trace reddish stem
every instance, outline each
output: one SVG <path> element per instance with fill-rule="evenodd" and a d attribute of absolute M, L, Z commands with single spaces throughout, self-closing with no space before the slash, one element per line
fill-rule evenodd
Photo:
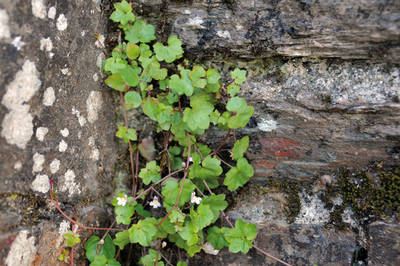
<path fill-rule="evenodd" d="M 231 131 L 231 129 L 229 129 L 226 135 L 223 140 L 219 145 L 216 150 L 212 153 L 211 152 L 211 156 L 217 154 L 218 152 L 225 143 L 229 136 Z"/>

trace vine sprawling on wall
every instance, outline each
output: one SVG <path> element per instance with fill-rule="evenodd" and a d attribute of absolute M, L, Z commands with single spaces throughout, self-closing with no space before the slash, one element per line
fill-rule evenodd
<path fill-rule="evenodd" d="M 73 264 L 73 248 L 81 242 L 78 232 L 85 229 L 106 231 L 102 237 L 93 236 L 87 240 L 84 246 L 90 265 L 119 265 L 117 247 L 122 250 L 129 244 L 137 244 L 143 247 L 139 265 L 187 265 L 187 262 L 179 261 L 178 256 L 172 258 L 163 254 L 165 246 L 174 243 L 178 249 L 184 249 L 190 257 L 203 250 L 211 254 L 217 254 L 220 249 L 228 247 L 230 252 L 238 252 L 247 253 L 252 246 L 265 255 L 288 265 L 252 244 L 257 232 L 256 226 L 238 219 L 233 225 L 224 212 L 228 205 L 225 194 L 216 194 L 212 191 L 224 184 L 229 191 L 234 191 L 246 184 L 255 171 L 244 155 L 249 145 L 249 136 L 236 140 L 235 130 L 246 126 L 254 112 L 254 108 L 248 105 L 244 99 L 237 96 L 241 85 L 246 79 L 246 71 L 235 68 L 231 73 L 231 83 L 222 86 L 221 76 L 217 69 L 206 69 L 198 65 L 191 66 L 184 60 L 180 60 L 183 55 L 182 42 L 174 35 L 169 37 L 167 45 L 156 42 L 155 27 L 135 16 L 129 3 L 125 1 L 115 4 L 115 10 L 109 19 L 118 23 L 124 34 L 125 41 L 120 43 L 113 49 L 110 57 L 103 62 L 103 69 L 107 77 L 106 84 L 120 93 L 125 124 L 118 127 L 116 136 L 129 144 L 130 164 L 132 176 L 132 193 L 120 192 L 112 199 L 115 216 L 114 223 L 108 228 L 99 228 L 83 226 L 62 212 L 52 189 L 50 194 L 52 201 L 60 212 L 74 224 L 73 230 L 65 234 L 66 244 L 71 250 L 64 250 L 58 259 Z M 139 129 L 128 128 L 126 111 L 134 108 L 139 108 L 152 120 L 157 122 L 156 130 L 164 136 L 163 148 L 156 157 L 154 147 L 147 139 L 140 139 Z M 227 131 L 225 138 L 214 150 L 198 141 L 197 136 L 203 135 L 212 125 Z M 232 136 L 235 142 L 229 152 L 231 156 L 228 163 L 220 157 L 221 149 L 226 142 Z M 139 153 L 147 163 L 139 171 Z M 216 222 L 219 217 L 229 227 L 217 226 Z M 161 212 L 150 212 L 148 208 L 161 209 Z M 109 234 L 111 230 L 118 231 L 113 238 Z M 226 164 L 225 172 L 222 164 Z M 114 229 L 115 224 L 120 226 Z"/>

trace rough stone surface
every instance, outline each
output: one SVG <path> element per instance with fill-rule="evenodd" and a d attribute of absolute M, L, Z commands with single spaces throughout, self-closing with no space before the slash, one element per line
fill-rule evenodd
<path fill-rule="evenodd" d="M 69 215 L 77 217 L 84 225 L 109 225 L 109 219 L 105 215 L 105 199 L 112 191 L 111 182 L 116 157 L 115 130 L 112 98 L 109 90 L 105 88 L 101 80 L 102 74 L 97 64 L 97 59 L 103 50 L 95 46 L 95 32 L 105 34 L 108 19 L 102 14 L 99 1 L 65 1 L 43 0 L 21 1 L 5 0 L 0 2 L 0 108 L 0 121 L 1 127 L 0 150 L 0 265 L 56 265 L 55 261 L 61 251 L 60 247 L 63 242 L 59 232 L 58 224 L 64 219 L 49 200 L 50 179 L 54 179 L 54 186 L 61 208 Z M 95 81 L 92 77 L 96 74 L 100 78 Z M 91 145 L 86 142 L 89 138 L 93 139 Z M 92 155 L 94 149 L 98 150 L 96 156 Z M 81 123 L 86 120 L 91 123 Z"/>
<path fill-rule="evenodd" d="M 399 224 L 389 224 L 382 222 L 375 222 L 369 226 L 370 242 L 370 247 L 368 255 L 369 265 L 400 265 L 400 228 Z"/>
<path fill-rule="evenodd" d="M 218 53 L 232 54 L 243 58 L 256 58 L 279 55 L 289 56 L 334 57 L 346 59 L 371 59 L 398 62 L 400 58 L 400 26 L 399 22 L 400 8 L 400 1 L 367 1 L 359 0 L 341 1 L 325 0 L 321 1 L 309 0 L 281 0 L 275 1 L 249 0 L 221 1 L 217 0 L 185 1 L 167 1 L 154 0 L 150 1 L 136 1 L 137 6 L 136 10 L 142 10 L 145 16 L 157 21 L 160 28 L 169 30 L 179 36 L 186 45 L 189 52 L 195 56 L 208 55 Z"/>

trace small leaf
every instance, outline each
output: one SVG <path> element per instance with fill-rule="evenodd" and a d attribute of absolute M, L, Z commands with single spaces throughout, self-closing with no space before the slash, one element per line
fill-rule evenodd
<path fill-rule="evenodd" d="M 204 78 L 206 75 L 206 73 L 203 67 L 195 65 L 193 68 L 193 69 L 189 74 L 190 77 L 192 81 L 193 87 L 199 88 L 203 88 L 206 86 L 207 82 Z"/>
<path fill-rule="evenodd" d="M 105 266 L 107 263 L 107 257 L 106 259 L 105 255 L 96 255 L 93 260 L 90 264 L 90 266 Z"/>
<path fill-rule="evenodd" d="M 212 226 L 214 227 L 210 227 L 207 231 L 207 241 L 211 243 L 215 249 L 219 250 L 226 246 L 228 246 L 228 242 L 225 240 L 222 228 L 216 227 L 218 226 Z"/>
<path fill-rule="evenodd" d="M 170 63 L 182 57 L 183 53 L 183 49 L 181 47 L 182 43 L 178 38 L 177 36 L 173 35 L 168 38 L 168 46 L 164 46 L 164 45 L 158 42 L 153 46 L 158 61 L 164 61 L 168 63 Z"/>
<path fill-rule="evenodd" d="M 206 74 L 207 76 L 207 82 L 210 84 L 214 84 L 218 83 L 220 78 L 221 78 L 221 76 L 218 71 L 219 70 L 213 69 L 208 69 Z"/>
<path fill-rule="evenodd" d="M 140 106 L 142 102 L 142 99 L 139 93 L 135 91 L 129 91 L 124 95 L 125 105 L 126 110 L 128 110 L 132 108 L 136 108 Z"/>
<path fill-rule="evenodd" d="M 135 44 L 139 42 L 146 43 L 150 42 L 156 39 L 155 34 L 155 27 L 152 25 L 146 23 L 139 19 L 137 19 L 134 23 L 133 25 L 128 24 L 124 27 L 125 35 L 125 39 L 130 42 Z"/>
<path fill-rule="evenodd" d="M 217 195 L 213 194 L 208 197 L 204 198 L 203 199 L 201 204 L 206 205 L 208 205 L 213 213 L 213 217 L 212 222 L 213 224 L 219 218 L 220 214 L 220 212 L 224 210 L 228 205 L 228 204 L 225 200 L 225 194 L 221 194 Z"/>
<path fill-rule="evenodd" d="M 235 68 L 234 71 L 231 72 L 231 76 L 233 80 L 234 78 L 235 83 L 240 85 L 241 84 L 246 80 L 246 76 L 247 72 L 244 70 L 240 70 L 239 68 Z"/>
<path fill-rule="evenodd" d="M 142 204 L 139 203 L 137 204 L 135 209 L 138 214 L 144 217 L 151 217 L 151 213 L 149 211 L 145 210 Z"/>
<path fill-rule="evenodd" d="M 153 161 L 147 163 L 145 168 L 143 168 L 140 170 L 139 177 L 141 177 L 143 181 L 144 184 L 147 185 L 151 183 L 152 182 L 154 183 L 160 180 L 162 178 L 161 177 L 160 173 L 161 169 L 156 163 L 157 162 L 153 160 Z"/>
<path fill-rule="evenodd" d="M 118 57 L 110 57 L 104 61 L 103 68 L 106 72 L 110 72 L 113 74 L 126 67 L 128 63 L 127 62 L 127 61 L 122 59 Z"/>
<path fill-rule="evenodd" d="M 126 53 L 129 59 L 133 60 L 137 58 L 140 54 L 140 50 L 141 51 L 139 46 L 135 44 L 129 43 L 126 47 Z"/>
<path fill-rule="evenodd" d="M 129 86 L 134 87 L 138 85 L 139 79 L 137 72 L 130 66 L 126 66 L 125 68 L 119 70 L 123 79 Z"/>
<path fill-rule="evenodd" d="M 252 246 L 252 242 L 255 238 L 257 233 L 257 229 L 255 224 L 250 224 L 238 219 L 235 223 L 235 227 L 231 229 L 226 228 L 222 228 L 225 238 L 229 244 L 229 251 L 235 253 L 241 251 L 245 255 Z"/>
<path fill-rule="evenodd" d="M 161 260 L 161 256 L 159 254 L 157 259 L 157 255 L 158 253 L 156 250 L 150 249 L 149 248 L 149 253 L 141 258 L 138 263 L 147 266 L 152 266 L 156 265 L 156 261 L 157 261 L 157 265 L 164 266 L 164 264 Z"/>
<path fill-rule="evenodd" d="M 193 206 L 190 211 L 190 215 L 192 222 L 196 227 L 195 233 L 196 231 L 196 233 L 200 230 L 211 224 L 214 218 L 214 215 L 209 205 L 200 204 L 197 209 L 198 210 L 194 211 Z"/>
<path fill-rule="evenodd" d="M 114 6 L 116 10 L 111 14 L 110 19 L 115 22 L 119 22 L 123 25 L 128 23 L 128 21 L 134 21 L 135 19 L 135 17 L 131 11 L 132 11 L 132 9 L 130 5 L 127 1 L 124 0 L 119 3 L 115 3 Z"/>
<path fill-rule="evenodd" d="M 124 249 L 125 245 L 129 244 L 130 242 L 129 238 L 129 234 L 128 230 L 124 230 L 124 231 L 116 233 L 115 238 L 113 241 L 115 245 L 117 245 L 121 250 Z"/>
<path fill-rule="evenodd" d="M 227 89 L 227 91 L 230 96 L 233 97 L 240 91 L 240 86 L 239 86 L 235 84 L 231 84 L 227 86 L 228 91 Z"/>
<path fill-rule="evenodd" d="M 226 177 L 224 181 L 224 185 L 226 185 L 230 191 L 233 191 L 247 183 L 250 177 L 254 175 L 254 170 L 252 166 L 248 163 L 246 159 L 242 157 L 242 158 L 239 159 L 236 167 L 233 167 L 227 172 Z"/>
<path fill-rule="evenodd" d="M 171 76 L 169 82 L 169 86 L 173 92 L 178 93 L 176 94 L 181 95 L 185 94 L 187 96 L 192 96 L 194 89 L 194 88 L 191 81 L 189 77 L 189 70 L 181 70 L 180 73 L 181 77 L 175 74 Z"/>
<path fill-rule="evenodd" d="M 143 220 L 140 220 L 137 224 L 133 224 L 129 230 L 129 238 L 131 243 L 138 243 L 143 246 L 149 246 L 152 240 L 153 236 L 157 233 L 157 229 L 155 226 L 156 221 L 155 218 L 147 218 Z"/>
<path fill-rule="evenodd" d="M 130 141 L 128 140 L 135 141 L 137 140 L 137 137 L 136 130 L 132 129 L 128 129 L 124 126 L 118 126 L 118 130 L 116 133 L 116 137 L 123 139 L 124 142 L 127 143 Z"/>
<path fill-rule="evenodd" d="M 179 192 L 182 180 L 178 184 L 178 182 L 174 180 L 167 180 L 162 188 L 162 194 L 164 197 L 164 205 L 167 209 L 167 210 L 174 205 L 178 197 Z M 183 185 L 182 192 L 179 199 L 178 206 L 181 207 L 186 203 L 190 201 L 191 197 L 191 193 L 193 192 L 194 188 L 194 184 L 189 180 L 185 180 L 185 182 Z"/>
<path fill-rule="evenodd" d="M 233 158 L 235 160 L 237 160 L 243 157 L 244 154 L 248 148 L 249 144 L 249 138 L 250 137 L 246 136 L 241 139 L 235 142 L 233 149 L 232 148 Z"/>
<path fill-rule="evenodd" d="M 62 236 L 65 238 L 67 246 L 69 247 L 73 247 L 75 245 L 80 243 L 81 241 L 78 234 L 76 234 L 69 230 L 69 231 Z"/>
<path fill-rule="evenodd" d="M 121 73 L 119 72 L 117 72 L 108 77 L 105 81 L 106 84 L 110 87 L 118 91 L 120 91 L 124 92 L 128 89 L 124 80 Z"/>
<path fill-rule="evenodd" d="M 227 119 L 228 128 L 235 129 L 246 126 L 254 112 L 254 108 L 252 106 L 248 106 L 245 100 L 241 98 L 237 97 L 234 97 L 229 100 L 226 106 L 227 110 L 231 112 L 234 112 L 235 114 Z"/>

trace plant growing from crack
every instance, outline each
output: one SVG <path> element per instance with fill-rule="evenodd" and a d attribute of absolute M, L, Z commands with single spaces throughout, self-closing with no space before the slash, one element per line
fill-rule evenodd
<path fill-rule="evenodd" d="M 124 125 L 118 126 L 116 136 L 128 144 L 132 179 L 132 192 L 128 193 L 119 192 L 111 202 L 114 207 L 115 221 L 108 229 L 86 227 L 66 216 L 75 226 L 84 229 L 105 230 L 103 237 L 93 236 L 85 242 L 86 258 L 94 265 L 119 265 L 116 246 L 122 251 L 127 245 L 136 244 L 143 247 L 139 265 L 170 265 L 176 261 L 179 266 L 188 265 L 181 260 L 180 249 L 185 250 L 190 257 L 203 250 L 208 253 L 215 254 L 225 246 L 233 253 L 241 252 L 246 254 L 250 248 L 254 248 L 269 257 L 289 265 L 256 247 L 253 242 L 257 233 L 256 225 L 237 219 L 234 226 L 224 212 L 228 205 L 225 194 L 215 194 L 212 190 L 225 185 L 225 190 L 234 191 L 246 184 L 255 171 L 244 155 L 249 145 L 249 136 L 236 140 L 235 130 L 246 126 L 254 112 L 254 108 L 246 103 L 245 99 L 238 96 L 240 86 L 246 79 L 246 71 L 236 68 L 231 73 L 231 81 L 227 86 L 222 86 L 222 77 L 217 69 L 206 69 L 198 65 L 190 66 L 185 60 L 180 60 L 183 55 L 182 42 L 174 35 L 169 37 L 166 45 L 156 41 L 155 27 L 135 16 L 129 3 L 125 1 L 114 4 L 115 10 L 109 19 L 118 23 L 124 34 L 125 41 L 118 44 L 112 51 L 111 56 L 103 62 L 103 68 L 108 78 L 104 81 L 107 85 L 120 93 L 121 103 L 124 116 Z M 154 146 L 145 138 L 141 140 L 139 130 L 129 128 L 126 111 L 140 107 L 146 116 L 157 123 L 156 130 L 164 136 L 161 152 L 156 159 L 154 155 Z M 204 134 L 212 126 L 228 131 L 226 136 L 214 150 L 199 141 L 198 137 Z M 81 242 L 76 229 L 64 235 L 67 245 L 72 248 Z M 230 153 L 229 163 L 222 159 L 221 149 L 231 137 L 235 141 Z M 176 249 L 169 248 L 169 252 L 177 251 L 179 259 L 167 256 L 164 247 L 175 243 Z M 148 162 L 140 169 L 139 153 Z M 217 227 L 216 223 L 220 216 L 227 226 Z M 51 191 L 50 195 L 58 210 L 63 213 Z M 162 210 L 155 215 L 145 208 Z M 108 233 L 112 230 L 118 230 L 113 239 Z M 62 254 L 64 261 L 68 254 Z M 222 163 L 227 166 L 225 172 Z M 113 228 L 116 223 L 119 228 Z"/>

